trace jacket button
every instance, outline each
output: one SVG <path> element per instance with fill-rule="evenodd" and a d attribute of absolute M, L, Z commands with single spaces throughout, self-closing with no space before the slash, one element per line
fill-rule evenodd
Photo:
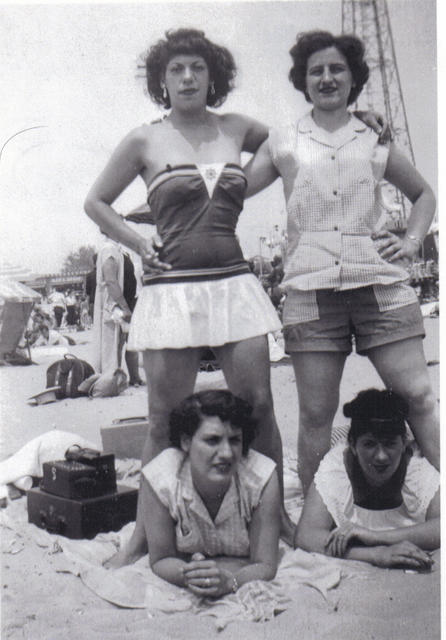
<path fill-rule="evenodd" d="M 339 230 L 338 226 L 334 226 L 334 231 L 338 231 Z"/>
<path fill-rule="evenodd" d="M 335 262 L 335 265 L 339 266 L 337 265 L 339 265 L 339 261 L 337 259 Z"/>
<path fill-rule="evenodd" d="M 334 156 L 333 154 L 331 157 L 332 160 L 335 160 L 336 158 L 335 154 Z"/>
<path fill-rule="evenodd" d="M 337 195 L 338 193 L 338 191 L 337 190 L 333 190 L 333 195 Z"/>

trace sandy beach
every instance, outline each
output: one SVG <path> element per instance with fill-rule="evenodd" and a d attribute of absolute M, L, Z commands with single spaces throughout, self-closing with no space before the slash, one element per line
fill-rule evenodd
<path fill-rule="evenodd" d="M 338 586 L 330 591 L 326 600 L 311 586 L 299 585 L 299 602 L 266 623 L 235 621 L 219 634 L 210 620 L 187 613 L 177 613 L 149 619 L 145 610 L 119 608 L 105 601 L 89 590 L 77 576 L 54 570 L 52 558 L 58 549 L 26 544 L 26 539 L 10 528 L 2 525 L 2 638 L 37 640 L 124 638 L 138 639 L 207 638 L 219 635 L 224 638 L 273 639 L 295 637 L 304 640 L 412 640 L 440 638 L 440 556 L 436 551 L 433 571 L 428 574 L 405 573 L 399 570 L 368 569 L 358 576 L 342 578 Z M 29 366 L 5 366 L 0 368 L 1 408 L 2 429 L 0 447 L 0 460 L 10 456 L 31 439 L 53 429 L 73 432 L 101 445 L 100 428 L 109 424 L 116 418 L 145 415 L 147 411 L 146 387 L 130 388 L 117 398 L 69 399 L 41 406 L 31 406 L 26 399 L 44 389 L 46 368 L 57 358 L 42 351 L 31 354 L 37 364 Z M 296 447 L 298 406 L 292 365 L 287 360 L 272 365 L 271 373 L 275 408 L 285 450 L 294 452 Z M 354 353 L 348 360 L 341 387 L 341 405 L 362 389 L 382 385 L 369 362 Z M 425 352 L 435 390 L 439 394 L 438 319 L 426 318 Z M 92 347 L 90 331 L 70 334 L 78 343 L 69 350 L 89 361 Z M 197 387 L 225 386 L 221 371 L 199 373 Z M 10 518 L 24 508 L 25 501 L 23 497 L 10 503 L 2 512 Z M 339 409 L 334 425 L 341 425 L 345 422 Z"/>

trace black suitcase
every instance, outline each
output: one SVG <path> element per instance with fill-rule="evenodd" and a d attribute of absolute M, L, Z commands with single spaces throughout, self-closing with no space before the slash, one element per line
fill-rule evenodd
<path fill-rule="evenodd" d="M 72 539 L 92 538 L 101 532 L 118 531 L 127 523 L 136 519 L 136 511 L 138 490 L 119 484 L 115 493 L 93 498 L 75 500 L 51 494 L 37 488 L 28 490 L 27 497 L 28 521 L 51 533 L 56 533 Z"/>
<path fill-rule="evenodd" d="M 60 460 L 43 463 L 43 477 L 40 485 L 42 490 L 51 494 L 73 499 L 92 498 L 116 492 L 116 475 L 114 465 L 114 455 L 98 457 L 94 464 L 70 460 Z"/>
<path fill-rule="evenodd" d="M 96 470 L 96 478 L 98 482 L 102 487 L 103 494 L 116 491 L 115 457 L 113 453 L 104 453 L 91 449 L 78 447 L 75 445 L 67 450 L 65 454 L 65 460 L 75 461 L 89 466 L 93 466 Z"/>

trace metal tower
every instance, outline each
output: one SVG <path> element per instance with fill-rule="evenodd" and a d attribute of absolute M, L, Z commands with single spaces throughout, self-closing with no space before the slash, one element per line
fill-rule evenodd
<path fill-rule="evenodd" d="M 370 108 L 386 115 L 398 147 L 403 150 L 415 166 L 415 161 L 404 103 L 397 63 L 388 9 L 386 0 L 342 0 L 342 32 L 357 35 L 364 43 L 366 51 L 366 59 L 370 69 L 369 80 L 358 99 L 357 108 L 362 109 Z M 402 193 L 389 184 L 384 188 L 385 196 L 384 208 L 391 212 L 384 227 L 399 231 L 405 229 L 411 205 Z"/>

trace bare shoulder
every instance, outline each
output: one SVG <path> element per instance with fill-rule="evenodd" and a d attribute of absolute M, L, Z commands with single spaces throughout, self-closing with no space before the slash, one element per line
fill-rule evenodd
<path fill-rule="evenodd" d="M 246 151 L 254 154 L 268 136 L 268 127 L 254 118 L 238 113 L 230 113 L 223 116 L 228 124 L 228 128 L 239 136 L 241 141 L 241 150 Z"/>
<path fill-rule="evenodd" d="M 231 113 L 223 114 L 219 116 L 219 117 L 224 124 L 233 128 L 245 134 L 254 127 L 260 126 L 266 128 L 266 126 L 261 124 L 260 122 L 253 118 L 249 116 L 239 113 L 233 112 Z"/>
<path fill-rule="evenodd" d="M 133 129 L 125 136 L 120 145 L 121 150 L 130 157 L 134 159 L 138 158 L 144 167 L 148 166 L 153 149 L 156 149 L 162 136 L 160 129 L 162 129 L 162 124 L 158 123 L 147 124 L 143 123 Z"/>

